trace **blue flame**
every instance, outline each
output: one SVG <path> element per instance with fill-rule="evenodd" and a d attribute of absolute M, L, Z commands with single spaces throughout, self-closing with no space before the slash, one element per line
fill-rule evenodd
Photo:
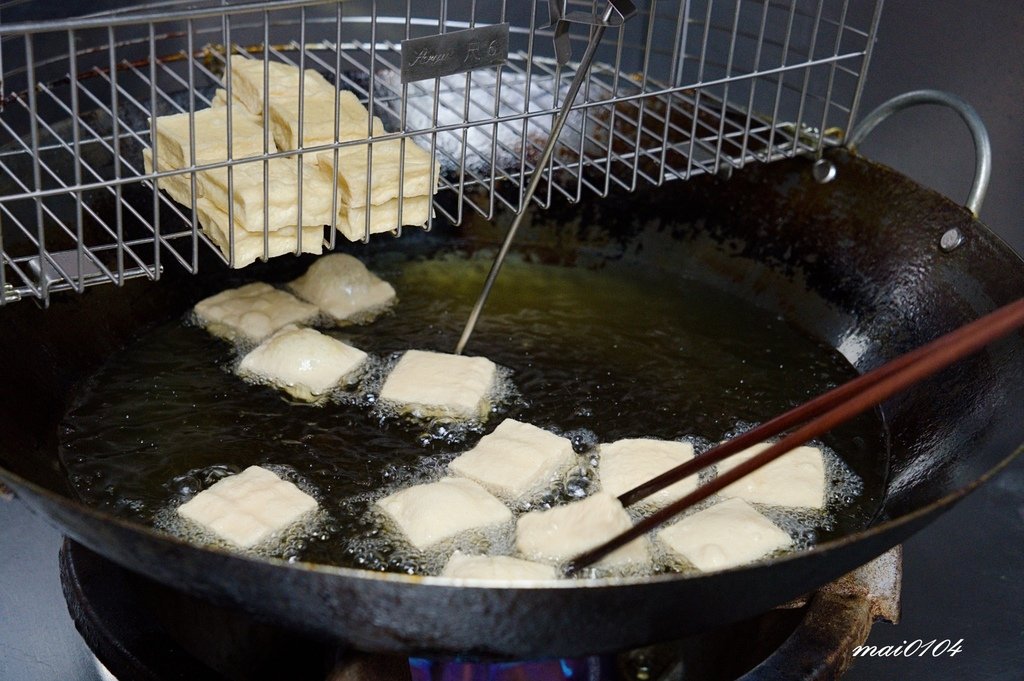
<path fill-rule="evenodd" d="M 575 679 L 583 679 L 596 678 L 593 673 L 601 670 L 600 658 L 567 659 L 527 662 L 475 662 L 464 660 L 442 660 L 423 658 L 410 658 L 409 663 L 413 681 L 512 681 L 516 679 L 528 678 L 538 681 L 569 681 Z"/>

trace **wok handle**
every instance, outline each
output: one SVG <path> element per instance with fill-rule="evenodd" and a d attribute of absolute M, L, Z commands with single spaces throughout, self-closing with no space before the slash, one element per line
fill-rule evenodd
<path fill-rule="evenodd" d="M 845 593 L 824 589 L 814 594 L 807 609 L 807 614 L 794 633 L 772 654 L 739 680 L 744 681 L 835 681 L 843 676 L 852 662 L 854 650 L 866 641 L 874 620 L 870 599 L 867 595 L 858 593 Z"/>
<path fill-rule="evenodd" d="M 976 162 L 974 180 L 965 206 L 977 217 L 986 193 L 991 174 L 992 156 L 990 139 L 986 129 L 977 111 L 965 100 L 954 94 L 937 90 L 919 90 L 905 93 L 888 100 L 872 111 L 850 132 L 846 146 L 853 152 L 875 127 L 893 114 L 907 108 L 923 104 L 937 104 L 953 109 L 967 125 L 972 136 L 976 154 Z"/>

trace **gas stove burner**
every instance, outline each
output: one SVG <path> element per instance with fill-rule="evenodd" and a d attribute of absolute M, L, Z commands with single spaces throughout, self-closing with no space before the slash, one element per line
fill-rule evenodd
<path fill-rule="evenodd" d="M 609 675 L 614 663 L 613 659 L 602 657 L 592 657 L 580 659 L 564 659 L 529 662 L 478 663 L 459 661 L 437 661 L 424 658 L 410 658 L 411 681 L 567 681 L 579 679 L 599 681 L 611 680 L 615 677 Z"/>
<path fill-rule="evenodd" d="M 70 540 L 65 540 L 60 559 L 62 584 L 72 619 L 101 664 L 119 681 L 183 679 L 209 681 L 287 678 L 296 681 L 685 681 L 763 681 L 779 678 L 837 679 L 849 663 L 849 651 L 867 637 L 873 617 L 896 618 L 900 568 L 898 552 L 892 552 L 818 592 L 810 598 L 733 625 L 681 640 L 630 651 L 581 658 L 522 661 L 403 657 L 357 652 L 297 631 L 259 621 L 243 611 L 221 606 L 179 592 L 123 568 Z"/>

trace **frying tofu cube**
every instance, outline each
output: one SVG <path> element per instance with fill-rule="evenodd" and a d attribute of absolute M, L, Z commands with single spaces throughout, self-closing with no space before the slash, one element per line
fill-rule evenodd
<path fill-rule="evenodd" d="M 267 188 L 267 230 L 272 231 L 299 225 L 321 227 L 332 222 L 333 196 L 334 188 L 315 167 L 302 165 L 302 217 L 298 213 L 299 189 L 299 164 L 294 157 L 268 159 L 266 163 Z M 231 183 L 233 202 L 233 216 L 237 225 L 249 231 L 262 233 L 264 229 L 264 160 L 233 165 Z M 228 169 L 224 167 L 200 172 L 203 195 L 227 216 L 229 200 L 228 183 Z"/>
<path fill-rule="evenodd" d="M 421 550 L 465 532 L 487 528 L 509 522 L 512 518 L 511 511 L 500 501 L 475 482 L 465 479 L 448 477 L 436 482 L 412 486 L 381 499 L 375 503 L 394 523 L 399 530 L 414 547 Z"/>
<path fill-rule="evenodd" d="M 404 165 L 403 158 L 402 140 L 391 139 L 375 142 L 338 148 L 338 161 L 335 167 L 333 151 L 320 152 L 317 156 L 318 164 L 331 180 L 338 184 L 340 194 L 345 204 L 350 207 L 362 207 L 368 204 L 379 205 L 399 197 L 400 187 L 403 198 L 433 195 L 440 173 L 440 163 L 432 164 L 430 153 L 409 140 L 404 141 Z M 368 145 L 373 158 L 368 160 Z M 370 195 L 367 203 L 368 182 Z"/>
<path fill-rule="evenodd" d="M 720 496 L 738 498 L 754 503 L 822 509 L 825 504 L 825 481 L 823 456 L 820 449 L 801 445 L 772 462 L 720 491 Z M 717 465 L 719 474 L 730 470 L 768 448 L 771 443 L 759 443 L 726 459 Z"/>
<path fill-rule="evenodd" d="M 339 203 L 339 211 L 336 229 L 350 241 L 358 241 L 367 238 L 366 226 L 369 219 L 370 235 L 393 231 L 402 226 L 422 226 L 426 224 L 431 213 L 432 197 L 428 196 L 405 197 L 400 203 L 396 198 L 378 205 L 354 207 Z M 398 214 L 401 203 L 401 215 Z"/>
<path fill-rule="evenodd" d="M 292 483 L 281 479 L 274 473 L 258 466 L 251 466 L 240 473 L 223 479 L 201 492 L 176 510 L 179 515 L 198 524 L 213 534 L 241 548 L 250 548 L 264 542 L 273 535 L 287 528 L 318 507 L 316 500 Z"/>
<path fill-rule="evenodd" d="M 159 117 L 150 121 L 157 140 L 157 153 L 161 170 L 186 168 L 191 165 L 190 143 L 191 133 L 188 111 L 180 114 Z M 219 106 L 194 111 L 195 151 L 195 161 L 197 165 L 220 162 L 227 160 L 227 140 L 228 106 Z M 231 107 L 231 115 L 233 160 L 263 155 L 264 150 L 262 121 L 241 107 Z"/>
<path fill-rule="evenodd" d="M 244 357 L 237 368 L 238 375 L 255 377 L 268 381 L 297 399 L 310 402 L 316 401 L 333 388 L 347 382 L 357 375 L 367 358 L 367 353 L 312 329 L 288 325 L 276 332 Z"/>
<path fill-rule="evenodd" d="M 600 445 L 598 450 L 600 458 L 599 472 L 602 489 L 616 497 L 661 474 L 694 458 L 693 447 L 690 443 L 649 439 L 624 439 L 613 443 Z M 665 506 L 693 491 L 697 487 L 698 475 L 693 475 L 653 494 L 644 500 L 645 504 L 657 507 Z"/>
<path fill-rule="evenodd" d="M 314 306 L 303 302 L 286 292 L 276 289 L 265 283 L 258 282 L 227 290 L 200 301 L 194 308 L 200 323 L 211 333 L 229 340 L 260 341 L 284 326 L 309 321 L 317 316 L 319 310 Z"/>
<path fill-rule="evenodd" d="M 441 572 L 441 576 L 459 578 L 494 580 L 548 580 L 558 578 L 557 572 L 552 566 L 507 556 L 495 556 L 469 555 L 456 551 L 450 558 Z"/>
<path fill-rule="evenodd" d="M 789 535 L 741 499 L 728 499 L 684 518 L 676 523 L 656 533 L 656 537 L 673 551 L 684 558 L 700 570 L 706 572 L 725 569 L 751 562 L 792 544 L 792 540 Z"/>
<path fill-rule="evenodd" d="M 529 424 L 506 418 L 493 432 L 483 437 L 473 449 L 460 455 L 449 464 L 449 470 L 454 474 L 472 479 L 500 497 L 511 500 L 518 500 L 543 490 L 556 475 L 570 468 L 576 459 L 570 440 Z"/>
<path fill-rule="evenodd" d="M 418 417 L 440 417 L 458 419 L 479 419 L 486 417 L 490 395 L 495 386 L 496 364 L 485 358 L 415 350 L 410 350 L 405 353 L 387 378 L 381 390 L 380 399 Z"/>
<path fill-rule="evenodd" d="M 240 55 L 233 55 L 230 60 L 233 95 L 243 102 L 253 115 L 262 116 L 264 108 L 264 66 L 268 69 L 269 87 L 267 94 L 267 106 L 273 138 L 280 151 L 299 149 L 299 113 L 300 81 L 302 85 L 302 147 L 310 147 L 335 142 L 335 87 L 314 70 L 308 69 L 301 75 L 298 67 L 278 62 L 247 58 Z M 369 112 L 351 91 L 343 90 L 337 93 L 338 141 L 346 141 L 368 138 Z M 380 118 L 373 117 L 373 135 L 384 135 L 385 131 Z M 312 156 L 308 160 L 309 165 L 316 165 Z"/>
<path fill-rule="evenodd" d="M 304 275 L 290 283 L 290 287 L 300 298 L 318 306 L 321 311 L 339 323 L 369 321 L 394 301 L 396 292 L 392 286 L 372 273 L 354 256 L 338 253 L 325 256 L 315 261 Z"/>
<path fill-rule="evenodd" d="M 527 512 L 518 519 L 516 542 L 518 551 L 528 559 L 554 564 L 562 563 L 630 528 L 633 524 L 628 514 L 616 498 L 604 492 L 599 492 L 582 500 L 545 510 Z M 648 564 L 649 556 L 646 538 L 638 538 L 603 558 L 597 565 L 604 567 L 639 566 Z"/>

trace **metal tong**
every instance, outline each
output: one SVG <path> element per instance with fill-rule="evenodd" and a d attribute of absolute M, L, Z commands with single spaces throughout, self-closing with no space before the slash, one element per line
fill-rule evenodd
<path fill-rule="evenodd" d="M 569 116 L 573 104 L 586 78 L 601 40 L 607 28 L 621 25 L 638 11 L 631 0 L 610 0 L 600 17 L 579 11 L 566 13 L 563 0 L 549 0 L 549 14 L 554 32 L 554 43 L 558 66 L 565 66 L 571 58 L 571 46 L 568 33 L 571 23 L 584 23 L 593 27 L 589 42 L 577 69 L 530 180 L 521 203 L 521 209 L 511 225 L 497 254 L 455 349 L 455 354 L 462 354 L 471 336 L 528 207 L 544 175 L 544 168 L 548 165 L 562 130 Z"/>

